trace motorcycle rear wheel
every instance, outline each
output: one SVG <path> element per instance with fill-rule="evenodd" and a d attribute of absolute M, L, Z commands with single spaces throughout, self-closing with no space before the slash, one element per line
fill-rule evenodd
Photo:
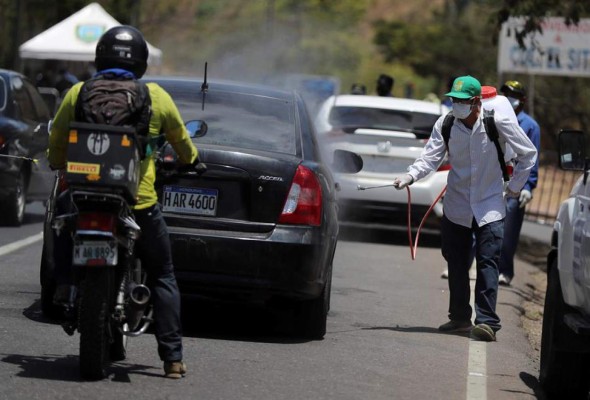
<path fill-rule="evenodd" d="M 108 365 L 110 352 L 109 333 L 109 309 L 110 277 L 112 271 L 102 270 L 87 270 L 85 278 L 83 282 L 80 303 L 79 325 L 80 337 L 80 372 L 83 379 L 90 380 L 98 380 L 106 378 L 106 369 Z"/>

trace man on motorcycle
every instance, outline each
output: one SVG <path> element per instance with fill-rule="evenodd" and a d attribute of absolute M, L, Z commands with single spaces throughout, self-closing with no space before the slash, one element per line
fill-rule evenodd
<path fill-rule="evenodd" d="M 141 228 L 141 235 L 136 244 L 136 252 L 148 274 L 148 285 L 153 294 L 154 317 L 159 356 L 164 363 L 165 377 L 177 379 L 186 373 L 186 366 L 183 361 L 180 313 L 180 296 L 174 272 L 168 230 L 159 206 L 155 189 L 155 162 L 148 144 L 140 169 L 140 181 L 134 213 L 136 221 Z M 95 63 L 97 72 L 93 79 L 106 80 L 140 79 L 146 71 L 148 55 L 147 44 L 141 32 L 130 26 L 117 26 L 106 31 L 97 43 Z M 148 100 L 143 115 L 147 115 L 147 144 L 150 137 L 155 138 L 163 131 L 167 140 L 173 147 L 182 163 L 190 164 L 196 162 L 198 153 L 189 136 L 179 112 L 169 94 L 157 84 L 147 83 Z M 66 95 L 53 121 L 49 142 L 48 158 L 52 169 L 65 169 L 70 123 L 79 119 L 80 107 L 79 97 L 84 98 L 81 92 L 84 82 L 73 86 Z M 58 235 L 55 241 L 55 257 L 57 288 L 56 297 L 67 293 L 71 283 L 72 243 L 68 235 Z"/>

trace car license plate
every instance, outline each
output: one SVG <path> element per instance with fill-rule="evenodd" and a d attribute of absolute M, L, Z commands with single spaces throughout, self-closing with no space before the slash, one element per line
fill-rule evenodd
<path fill-rule="evenodd" d="M 215 216 L 217 209 L 218 192 L 216 189 L 200 188 L 195 188 L 172 186 L 164 186 L 163 197 L 163 211 L 168 212 L 173 212 L 198 215 Z"/>
<path fill-rule="evenodd" d="M 118 253 L 116 241 L 83 241 L 81 242 L 75 242 L 73 250 L 73 265 L 83 266 L 90 265 L 100 265 L 113 266 L 117 264 L 118 258 Z"/>

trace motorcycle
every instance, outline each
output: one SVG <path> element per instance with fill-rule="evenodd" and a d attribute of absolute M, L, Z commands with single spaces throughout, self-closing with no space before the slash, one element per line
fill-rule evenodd
<path fill-rule="evenodd" d="M 145 285 L 147 276 L 135 254 L 134 247 L 141 233 L 141 229 L 135 221 L 132 210 L 139 181 L 139 166 L 141 150 L 133 130 L 105 125 L 73 123 L 70 134 L 67 170 L 56 180 L 54 190 L 48 204 L 46 222 L 55 235 L 47 238 L 68 234 L 72 241 L 72 284 L 68 301 L 64 303 L 64 313 L 66 321 L 62 326 L 69 335 L 73 335 L 77 329 L 80 334 L 79 363 L 82 378 L 92 380 L 106 378 L 106 369 L 111 361 L 119 361 L 126 357 L 127 338 L 139 336 L 146 331 L 152 322 L 153 309 L 150 300 L 150 289 Z M 42 281 L 42 305 L 44 313 L 56 313 L 48 297 L 52 297 L 52 283 L 47 277 L 54 268 L 49 260 L 51 243 L 44 246 L 41 275 Z M 67 212 L 58 212 L 57 201 L 67 204 Z"/>

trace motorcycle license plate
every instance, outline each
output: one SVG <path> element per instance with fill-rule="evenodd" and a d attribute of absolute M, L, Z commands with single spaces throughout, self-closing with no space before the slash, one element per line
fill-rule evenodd
<path fill-rule="evenodd" d="M 78 242 L 74 244 L 73 253 L 73 265 L 82 266 L 113 266 L 117 264 L 118 254 L 117 245 L 115 241 L 84 241 L 82 242 Z"/>
<path fill-rule="evenodd" d="M 170 186 L 164 186 L 163 199 L 163 211 L 188 214 L 198 215 L 215 216 L 217 209 L 218 191 L 214 189 Z"/>

